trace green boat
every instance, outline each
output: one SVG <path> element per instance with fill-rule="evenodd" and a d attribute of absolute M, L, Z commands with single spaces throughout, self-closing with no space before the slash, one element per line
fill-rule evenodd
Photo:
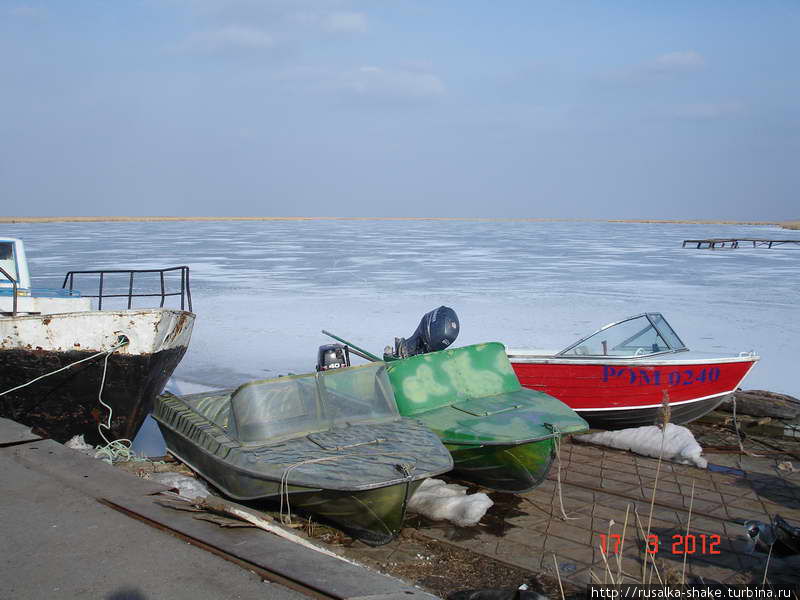
<path fill-rule="evenodd" d="M 510 363 L 504 346 L 496 342 L 446 349 L 458 335 L 459 325 L 457 316 L 451 308 L 443 306 L 424 315 L 417 329 L 410 338 L 396 338 L 394 349 L 387 346 L 384 355 L 400 414 L 419 419 L 439 436 L 454 457 L 454 475 L 498 491 L 523 492 L 534 488 L 547 476 L 555 455 L 556 445 L 561 435 L 586 431 L 589 425 L 569 407 L 555 398 L 544 393 L 522 387 Z M 325 334 L 345 344 L 345 356 L 352 352 L 370 361 L 380 361 L 377 356 L 323 329 Z"/>
<path fill-rule="evenodd" d="M 400 414 L 419 419 L 439 436 L 454 458 L 454 475 L 498 491 L 523 492 L 536 487 L 547 475 L 555 454 L 555 445 L 560 435 L 586 431 L 589 425 L 566 405 L 549 395 L 522 387 L 509 362 L 504 345 L 493 342 L 421 354 L 387 363 L 389 378 L 393 387 Z"/>
<path fill-rule="evenodd" d="M 379 545 L 391 541 L 402 526 L 408 499 L 424 479 L 449 471 L 453 465 L 452 458 L 437 436 L 416 419 L 400 417 L 384 362 L 359 367 L 249 382 L 232 391 L 183 396 L 163 395 L 157 399 L 153 415 L 163 434 L 169 451 L 227 495 L 238 500 L 274 499 L 281 501 L 281 510 L 298 508 L 323 518 L 370 545 Z"/>

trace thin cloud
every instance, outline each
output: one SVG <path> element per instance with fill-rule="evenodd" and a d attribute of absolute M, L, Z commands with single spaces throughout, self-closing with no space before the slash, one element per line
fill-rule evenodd
<path fill-rule="evenodd" d="M 30 5 L 21 5 L 9 8 L 8 13 L 10 16 L 22 18 L 29 18 L 36 19 L 41 18 L 47 15 L 47 10 L 42 7 Z"/>
<path fill-rule="evenodd" d="M 362 99 L 412 101 L 421 101 L 434 99 L 445 94 L 446 86 L 438 76 L 432 73 L 404 69 L 386 68 L 371 66 L 364 66 L 343 74 L 341 81 L 342 91 Z"/>
<path fill-rule="evenodd" d="M 612 83 L 634 84 L 680 76 L 701 71 L 706 67 L 706 59 L 699 53 L 693 50 L 677 51 L 661 54 L 653 59 L 608 73 L 599 79 Z"/>
<path fill-rule="evenodd" d="M 196 51 L 215 52 L 233 50 L 266 50 L 275 47 L 275 40 L 273 36 L 262 30 L 248 27 L 236 26 L 228 26 L 214 30 L 192 33 L 183 43 L 179 44 L 179 48 L 188 51 Z"/>
<path fill-rule="evenodd" d="M 681 119 L 696 120 L 712 120 L 733 117 L 741 115 L 745 110 L 744 104 L 737 102 L 720 102 L 718 103 L 698 103 L 674 105 L 667 110 L 668 117 L 669 116 Z"/>
<path fill-rule="evenodd" d="M 698 53 L 690 50 L 662 54 L 649 64 L 644 65 L 645 69 L 653 70 L 659 72 L 680 72 L 700 70 L 706 66 L 706 62 L 704 57 Z"/>
<path fill-rule="evenodd" d="M 419 104 L 435 101 L 446 94 L 447 90 L 445 83 L 439 76 L 429 71 L 398 66 L 388 67 L 369 65 L 343 70 L 330 66 L 326 67 L 312 66 L 296 66 L 274 73 L 273 81 L 288 92 L 293 93 L 338 97 L 347 104 L 353 103 L 380 106 L 397 106 Z"/>
<path fill-rule="evenodd" d="M 331 33 L 365 33 L 368 28 L 368 22 L 367 17 L 364 13 L 348 12 L 338 12 L 325 15 L 322 19 L 322 27 L 324 31 Z"/>

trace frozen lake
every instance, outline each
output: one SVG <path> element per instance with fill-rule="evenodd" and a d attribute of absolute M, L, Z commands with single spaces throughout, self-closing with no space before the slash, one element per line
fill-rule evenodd
<path fill-rule="evenodd" d="M 662 312 L 691 349 L 718 351 L 757 351 L 763 359 L 745 380 L 745 388 L 760 388 L 800 396 L 800 384 L 795 373 L 800 342 L 798 300 L 800 289 L 800 247 L 711 251 L 680 248 L 683 239 L 738 236 L 800 239 L 800 232 L 769 227 L 702 225 L 563 222 L 374 221 L 336 221 L 88 223 L 3 224 L 0 234 L 24 239 L 35 287 L 60 287 L 65 271 L 107 268 L 159 268 L 187 264 L 191 269 L 193 303 L 197 318 L 191 346 L 175 375 L 186 382 L 213 387 L 230 387 L 249 379 L 313 370 L 318 345 L 331 341 L 319 332 L 327 328 L 378 354 L 397 336 L 410 336 L 424 313 L 442 304 L 455 308 L 463 329 L 456 345 L 498 340 L 511 347 L 561 348 L 605 324 L 644 311 Z"/>

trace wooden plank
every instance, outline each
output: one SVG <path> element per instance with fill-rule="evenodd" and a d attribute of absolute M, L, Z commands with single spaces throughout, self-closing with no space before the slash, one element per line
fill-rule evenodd
<path fill-rule="evenodd" d="M 0 447 L 14 445 L 42 439 L 41 436 L 32 433 L 29 427 L 21 424 L 9 419 L 4 418 L 0 418 Z"/>
<path fill-rule="evenodd" d="M 250 565 L 259 571 L 272 576 L 275 581 L 287 585 L 293 582 L 316 592 L 319 596 L 347 600 L 364 597 L 384 596 L 388 599 L 402 596 L 405 600 L 435 600 L 435 597 L 404 582 L 359 565 L 321 554 L 258 529 L 223 528 L 203 520 L 195 519 L 192 513 L 174 510 L 158 504 L 155 497 L 110 496 L 102 500 L 105 504 L 129 515 L 223 556 L 227 555 L 244 566 Z"/>

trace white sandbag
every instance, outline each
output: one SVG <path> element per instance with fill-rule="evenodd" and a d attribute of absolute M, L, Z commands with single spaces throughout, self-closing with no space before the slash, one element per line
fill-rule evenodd
<path fill-rule="evenodd" d="M 669 423 L 666 427 L 664 434 L 662 454 L 662 430 L 656 426 L 649 426 L 613 431 L 608 431 L 575 436 L 579 441 L 631 451 L 638 454 L 657 458 L 661 453 L 662 459 L 685 464 L 692 464 L 700 468 L 707 468 L 707 461 L 702 456 L 702 449 L 695 439 L 692 433 L 685 427 Z"/>
<path fill-rule="evenodd" d="M 186 498 L 192 499 L 197 498 L 206 498 L 210 496 L 210 492 L 203 482 L 195 478 L 183 474 L 172 472 L 163 472 L 161 473 L 154 473 L 150 474 L 149 479 L 163 485 L 178 489 L 180 495 Z"/>
<path fill-rule="evenodd" d="M 489 508 L 493 505 L 493 501 L 484 493 L 466 494 L 466 487 L 455 484 L 447 484 L 442 480 L 426 478 L 408 502 L 408 510 L 420 514 L 433 520 L 448 520 L 459 526 L 471 526 L 477 524 Z"/>

